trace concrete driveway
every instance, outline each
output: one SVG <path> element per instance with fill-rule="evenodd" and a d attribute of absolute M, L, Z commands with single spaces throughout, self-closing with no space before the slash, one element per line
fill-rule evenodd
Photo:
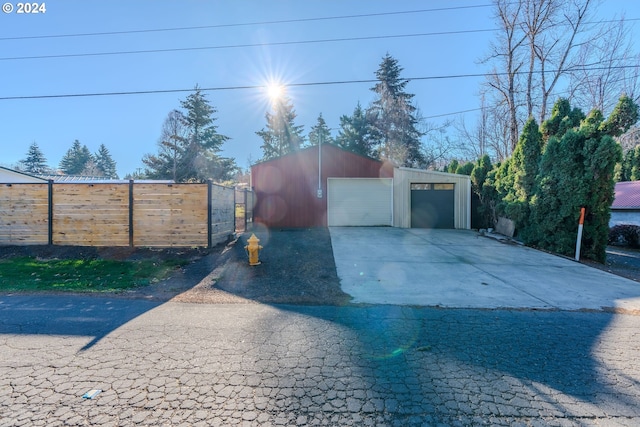
<path fill-rule="evenodd" d="M 468 230 L 448 230 L 353 227 L 331 227 L 330 231 L 336 267 L 343 291 L 351 295 L 354 303 L 432 306 L 468 308 L 529 308 L 570 310 L 615 308 L 627 311 L 640 310 L 640 284 L 570 260 L 518 245 L 506 244 Z"/>

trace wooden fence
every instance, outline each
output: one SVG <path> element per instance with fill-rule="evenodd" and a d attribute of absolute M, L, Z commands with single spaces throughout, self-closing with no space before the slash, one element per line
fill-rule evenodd
<path fill-rule="evenodd" d="M 213 246 L 228 239 L 235 231 L 235 190 L 210 183 L 200 184 L 130 183 L 98 183 L 84 184 L 76 183 L 0 184 L 0 245 L 24 245 L 47 244 L 59 245 L 168 247 Z"/>

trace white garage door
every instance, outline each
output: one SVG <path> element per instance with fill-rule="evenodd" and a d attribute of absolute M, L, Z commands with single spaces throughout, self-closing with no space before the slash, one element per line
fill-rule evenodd
<path fill-rule="evenodd" d="M 392 226 L 392 178 L 329 178 L 327 199 L 328 207 L 328 226 Z"/>

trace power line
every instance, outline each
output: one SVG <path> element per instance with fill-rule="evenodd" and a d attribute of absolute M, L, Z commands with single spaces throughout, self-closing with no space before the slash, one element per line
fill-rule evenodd
<path fill-rule="evenodd" d="M 194 92 L 193 88 L 188 89 L 167 89 L 139 91 L 100 92 L 71 94 L 37 95 L 16 96 L 0 97 L 0 101 L 13 100 L 44 99 L 112 96 L 137 95 Z M 355 80 L 348 80 L 312 82 L 294 83 L 286 84 L 287 87 L 304 87 L 370 83 L 375 83 L 379 81 L 378 79 L 367 79 Z M 424 76 L 404 78 L 403 80 L 412 81 L 418 81 L 451 79 L 484 77 L 489 74 L 493 75 L 502 76 L 507 75 L 507 73 L 474 73 L 472 74 L 442 75 L 438 76 Z M 202 88 L 198 89 L 204 92 L 236 90 L 246 90 L 265 89 L 266 85 L 238 85 L 236 86 L 225 86 Z M 571 71 L 592 71 L 616 69 L 624 69 L 637 68 L 637 65 L 621 65 L 619 66 L 604 67 L 574 68 Z M 560 70 L 548 70 L 544 73 L 555 73 Z M 523 75 L 528 72 L 519 72 L 515 74 Z"/>
<path fill-rule="evenodd" d="M 483 109 L 481 108 L 476 108 L 472 109 L 464 110 L 459 111 L 441 114 L 421 117 L 427 119 L 438 118 L 448 116 L 470 112 L 479 111 Z"/>
<path fill-rule="evenodd" d="M 155 49 L 128 51 L 100 52 L 69 54 L 44 55 L 11 57 L 0 57 L 0 61 L 27 60 L 86 57 L 160 53 L 213 50 L 246 48 L 311 44 L 345 42 L 389 39 L 423 37 L 449 35 L 470 34 L 500 31 L 496 27 L 494 29 L 479 29 L 405 34 L 338 38 L 277 42 L 256 43 L 212 46 L 177 48 Z M 594 23 L 603 23 L 629 21 L 638 21 L 640 18 L 634 18 L 630 19 L 593 22 Z M 119 34 L 122 32 L 114 32 L 110 33 L 93 33 L 84 35 L 111 34 Z M 169 31 L 170 29 L 162 30 L 138 30 L 132 32 L 157 31 Z M 308 18 L 308 20 L 331 19 L 337 19 L 338 17 L 326 18 Z M 367 15 L 351 15 L 354 16 L 375 16 L 380 14 L 369 14 Z M 443 9 L 430 9 L 425 11 L 452 9 L 457 8 L 445 8 Z M 409 13 L 410 12 L 392 12 L 388 14 Z M 228 24 L 229 26 L 238 25 L 251 25 L 249 24 Z M 274 23 L 290 21 L 270 21 Z M 0 38 L 0 40 L 6 40 L 14 38 Z M 202 28 L 200 27 L 184 27 L 187 28 Z M 59 37 L 57 36 L 41 36 L 44 37 Z"/>
<path fill-rule="evenodd" d="M 492 4 L 477 5 L 437 8 L 390 12 L 332 16 L 326 17 L 304 18 L 281 20 L 263 21 L 240 23 L 222 24 L 202 26 L 197 26 L 151 29 L 118 31 L 87 33 L 64 34 L 52 35 L 22 36 L 6 37 L 1 37 L 0 41 L 5 40 L 14 40 L 35 39 L 58 38 L 81 37 L 93 36 L 116 35 L 159 32 L 163 32 L 206 29 L 225 28 L 260 25 L 266 25 L 320 21 L 344 19 L 352 19 L 395 15 L 423 13 L 466 9 L 492 7 Z"/>
<path fill-rule="evenodd" d="M 21 60 L 46 59 L 59 58 L 86 57 L 135 54 L 156 53 L 225 49 L 230 49 L 256 47 L 279 46 L 309 44 L 340 42 L 387 39 L 420 37 L 488 32 L 493 32 L 495 29 L 477 29 L 475 30 L 447 31 L 443 32 L 419 33 L 395 35 L 368 36 L 343 38 L 294 41 L 227 45 L 196 47 L 159 49 L 128 51 L 105 52 L 70 54 L 48 55 L 13 57 L 1 57 L 0 61 Z"/>

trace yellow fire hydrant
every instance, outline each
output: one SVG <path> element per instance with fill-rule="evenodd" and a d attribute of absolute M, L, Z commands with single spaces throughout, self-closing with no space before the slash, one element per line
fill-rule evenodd
<path fill-rule="evenodd" d="M 258 265 L 262 262 L 259 261 L 259 252 L 263 247 L 258 244 L 260 240 L 253 233 L 248 240 L 248 245 L 244 247 L 248 254 L 249 258 L 249 264 L 252 266 Z"/>

